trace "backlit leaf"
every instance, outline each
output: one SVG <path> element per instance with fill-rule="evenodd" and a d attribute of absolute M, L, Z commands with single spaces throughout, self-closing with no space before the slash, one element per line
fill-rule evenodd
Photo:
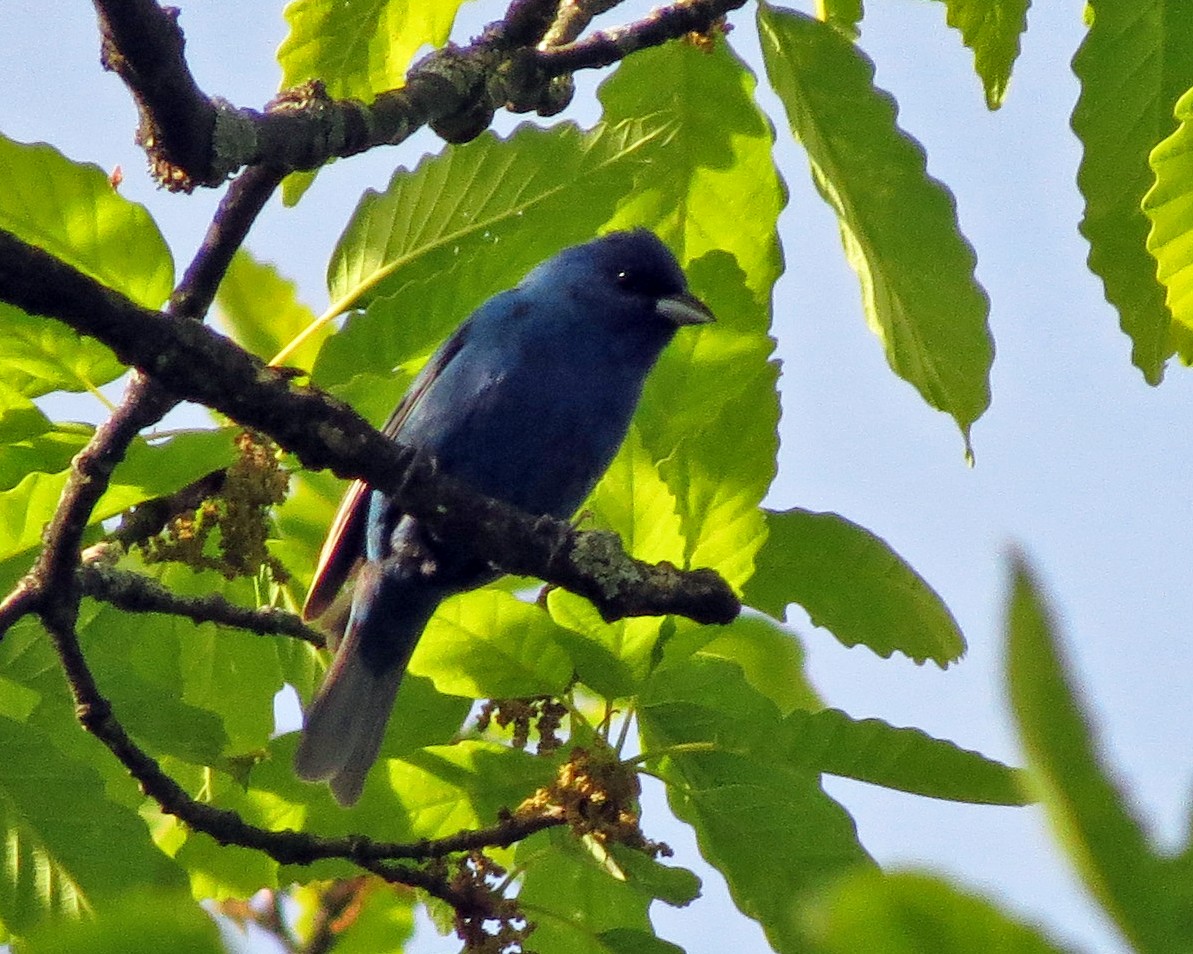
<path fill-rule="evenodd" d="M 21 144 L 0 135 L 0 226 L 148 308 L 161 307 L 173 286 L 173 262 L 161 233 L 143 206 L 123 198 L 114 188 L 106 173 L 93 164 L 74 163 L 48 144 Z"/>
<path fill-rule="evenodd" d="M 799 920 L 804 950 L 810 954 L 925 954 L 970 954 L 977 951 L 1005 954 L 1062 954 L 1066 950 L 1048 940 L 1040 931 L 1014 920 L 988 900 L 968 893 L 932 875 L 909 872 L 885 874 L 875 871 L 853 871 L 803 904 Z"/>
<path fill-rule="evenodd" d="M 1179 97 L 1193 84 L 1193 34 L 1186 28 L 1191 9 L 1187 1 L 1149 0 L 1127 3 L 1093 0 L 1087 5 L 1089 30 L 1072 63 L 1082 90 L 1072 116 L 1072 126 L 1083 147 L 1077 182 L 1086 203 L 1080 231 L 1090 243 L 1089 268 L 1102 279 L 1107 300 L 1118 309 L 1121 328 L 1132 340 L 1132 360 L 1150 383 L 1158 383 L 1173 347 L 1171 317 L 1164 299 L 1164 289 L 1156 279 L 1156 263 L 1146 250 L 1149 224 L 1140 204 L 1155 179 L 1147 159 L 1154 146 L 1174 131 L 1173 109 Z M 1179 347 L 1185 358 L 1193 358 L 1193 339 L 1182 334 Z"/>
<path fill-rule="evenodd" d="M 965 654 L 965 640 L 947 606 L 923 579 L 879 537 L 836 514 L 794 510 L 767 513 L 768 539 L 758 559 L 758 571 L 745 586 L 746 602 L 778 619 L 786 619 L 786 606 L 794 602 L 804 607 L 814 624 L 825 627 L 845 646 L 864 645 L 885 658 L 896 650 L 919 662 L 931 659 L 943 668 Z"/>
<path fill-rule="evenodd" d="M 1083 881 L 1137 950 L 1158 953 L 1188 948 L 1191 939 L 1182 928 L 1188 919 L 1184 888 L 1170 881 L 1164 860 L 1151 844 L 1133 809 L 1100 758 L 1088 719 L 1079 701 L 1049 611 L 1031 572 L 1020 556 L 1013 559 L 1011 590 L 1006 626 L 1008 688 L 1033 790 L 1040 797 L 1057 834 Z"/>
<path fill-rule="evenodd" d="M 837 214 L 846 253 L 861 282 L 863 305 L 870 328 L 880 337 L 893 370 L 918 389 L 928 404 L 953 416 L 968 444 L 970 427 L 989 405 L 989 374 L 994 348 L 987 326 L 988 299 L 974 277 L 975 255 L 959 230 L 952 194 L 926 172 L 924 149 L 897 126 L 894 99 L 873 85 L 874 64 L 835 29 L 801 14 L 763 5 L 759 8 L 758 23 L 768 75 L 785 108 L 792 132 L 807 152 L 818 190 Z"/>

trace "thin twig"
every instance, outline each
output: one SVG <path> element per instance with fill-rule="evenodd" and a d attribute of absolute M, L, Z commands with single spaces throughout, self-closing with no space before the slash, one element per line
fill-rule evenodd
<path fill-rule="evenodd" d="M 539 49 L 547 49 L 569 43 L 577 39 L 595 17 L 616 7 L 623 0 L 561 0 L 555 21 L 539 43 Z"/>
<path fill-rule="evenodd" d="M 281 864 L 307 865 L 322 859 L 342 858 L 369 870 L 384 866 L 375 872 L 393 882 L 428 888 L 425 873 L 384 862 L 430 859 L 488 847 L 508 846 L 536 832 L 566 823 L 561 813 L 551 808 L 532 816 L 510 815 L 489 828 L 463 832 L 445 838 L 407 843 L 382 843 L 361 835 L 327 838 L 291 830 L 271 831 L 246 823 L 237 813 L 195 800 L 133 741 L 113 714 L 110 704 L 99 689 L 81 651 L 75 631 L 63 618 L 72 614 L 68 606 L 65 610 L 47 609 L 43 618 L 65 670 L 80 723 L 112 752 L 139 783 L 144 793 L 158 803 L 162 811 L 175 816 L 190 827 L 208 835 L 222 845 L 236 845 L 265 852 Z"/>
<path fill-rule="evenodd" d="M 303 623 L 296 615 L 274 607 L 247 608 L 235 605 L 216 593 L 194 597 L 177 594 L 148 577 L 88 562 L 76 570 L 76 578 L 82 594 L 101 600 L 127 612 L 142 613 L 163 613 L 189 618 L 198 623 L 215 623 L 265 635 L 284 635 L 299 639 L 319 648 L 326 647 L 326 639 L 323 634 Z"/>
<path fill-rule="evenodd" d="M 533 59 L 547 77 L 609 66 L 642 49 L 655 46 L 690 33 L 707 33 L 726 14 L 745 5 L 746 0 L 683 0 L 669 6 L 657 8 L 646 17 L 634 23 L 597 32 L 574 42 L 535 51 Z"/>
<path fill-rule="evenodd" d="M 227 474 L 226 470 L 220 469 L 209 473 L 171 494 L 142 502 L 124 515 L 118 528 L 110 534 L 109 539 L 125 549 L 141 544 L 162 531 L 173 518 L 196 510 L 207 499 L 218 494 L 224 486 Z"/>

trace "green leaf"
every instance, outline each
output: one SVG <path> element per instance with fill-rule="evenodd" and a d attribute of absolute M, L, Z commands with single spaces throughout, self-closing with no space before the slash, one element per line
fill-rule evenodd
<path fill-rule="evenodd" d="M 165 301 L 173 286 L 173 262 L 162 235 L 144 207 L 120 197 L 103 171 L 96 166 L 72 162 L 48 144 L 21 144 L 0 135 L 0 226 L 146 307 L 157 308 Z"/>
<path fill-rule="evenodd" d="M 301 332 L 314 321 L 315 317 L 308 307 L 298 300 L 295 282 L 281 276 L 273 265 L 256 260 L 241 247 L 236 253 L 219 287 L 216 299 L 217 313 L 221 323 L 235 341 L 267 362 Z M 320 348 L 333 329 L 326 325 L 311 336 L 287 361 L 288 366 L 310 369 Z"/>
<path fill-rule="evenodd" d="M 235 454 L 232 439 L 234 428 L 220 430 L 183 432 L 165 441 L 150 443 L 140 438 L 133 442 L 125 459 L 116 469 L 109 487 L 91 513 L 90 524 L 95 525 L 146 500 L 171 493 L 209 472 L 231 464 Z M 70 472 L 49 473 L 32 473 L 11 489 L 0 493 L 0 560 L 39 547 L 44 524 L 51 518 Z"/>
<path fill-rule="evenodd" d="M 395 820 L 396 831 L 393 837 L 400 839 L 437 838 L 455 834 L 461 830 L 495 824 L 502 809 L 513 810 L 526 798 L 553 779 L 557 767 L 552 759 L 534 756 L 495 743 L 467 739 L 452 745 L 430 746 L 382 763 L 382 770 L 403 811 L 403 817 Z"/>
<path fill-rule="evenodd" d="M 650 376 L 636 421 L 645 446 L 675 498 L 685 544 L 680 565 L 715 567 L 731 584 L 740 586 L 753 570 L 753 556 L 764 535 L 758 507 L 773 477 L 778 413 L 777 368 L 768 361 L 774 345 L 769 336 L 771 291 L 783 267 L 776 225 L 786 197 L 772 158 L 773 130 L 754 100 L 755 77 L 722 39 L 706 51 L 681 43 L 642 51 L 624 62 L 599 91 L 606 122 L 624 122 L 636 116 L 666 139 L 667 148 L 652 151 L 650 165 L 621 204 L 609 228 L 644 226 L 656 231 L 677 254 L 694 290 L 719 316 L 716 324 L 679 333 Z"/>
<path fill-rule="evenodd" d="M 930 658 L 943 668 L 963 655 L 967 645 L 952 614 L 931 587 L 881 539 L 839 515 L 794 509 L 780 512 L 767 511 L 768 539 L 758 558 L 758 571 L 743 589 L 746 602 L 777 619 L 786 620 L 786 605 L 796 602 L 805 608 L 814 624 L 825 627 L 845 646 L 863 644 L 884 658 L 898 651 L 920 663 Z"/>
<path fill-rule="evenodd" d="M 108 348 L 93 339 L 82 336 L 65 324 L 49 318 L 31 315 L 0 302 L 0 380 L 7 387 L 29 398 L 37 397 L 58 390 L 95 392 L 100 385 L 110 382 L 124 373 L 125 368 Z"/>
<path fill-rule="evenodd" d="M 184 952 L 188 954 L 221 954 L 224 950 L 215 921 L 184 891 L 170 891 L 146 888 L 122 897 L 98 918 L 72 922 L 61 922 L 40 928 L 21 949 L 29 954 L 160 954 L 165 951 Z"/>
<path fill-rule="evenodd" d="M 462 830 L 494 825 L 503 810 L 511 811 L 556 776 L 557 759 L 534 755 L 493 742 L 471 739 L 410 749 L 393 756 L 392 738 L 401 734 L 402 704 L 398 703 L 382 755 L 372 770 L 359 802 L 348 812 L 333 802 L 326 785 L 305 783 L 295 778 L 292 765 L 299 734 L 291 733 L 273 740 L 261 760 L 252 766 L 246 790 L 233 786 L 220 792 L 220 805 L 240 812 L 246 821 L 276 830 L 285 827 L 339 836 L 365 830 L 384 840 L 407 841 L 453 835 Z M 331 861 L 307 867 L 291 866 L 281 868 L 276 879 L 282 883 L 351 875 L 353 867 L 342 861 Z"/>
<path fill-rule="evenodd" d="M 784 716 L 796 709 L 818 710 L 822 704 L 805 671 L 803 646 L 795 635 L 775 626 L 767 620 L 743 614 L 729 625 L 715 628 L 690 626 L 690 632 L 700 634 L 701 642 L 699 650 L 702 656 L 725 659 L 737 663 L 750 686 L 772 702 Z M 668 644 L 667 651 L 684 651 L 681 639 Z M 686 628 L 684 621 L 677 621 L 677 626 Z"/>
<path fill-rule="evenodd" d="M 680 564 L 684 559 L 686 544 L 676 507 L 677 503 L 643 441 L 638 427 L 634 425 L 611 465 L 581 510 L 585 526 L 590 519 L 593 527 L 615 532 L 631 556 L 653 562 L 665 560 Z M 552 618 L 564 628 L 557 637 L 573 659 L 576 676 L 586 685 L 610 699 L 631 695 L 649 670 L 662 619 L 638 617 L 606 623 L 588 601 L 562 590 L 551 590 L 547 602 Z"/>
<path fill-rule="evenodd" d="M 675 497 L 662 477 L 637 425 L 632 425 L 617 455 L 580 511 L 595 527 L 616 533 L 627 553 L 639 559 L 651 562 L 669 561 L 677 563 L 683 560 L 685 543 Z"/>
<path fill-rule="evenodd" d="M 5 756 L 0 762 L 0 825 L 4 846 L 0 854 L 0 920 L 11 932 L 22 935 L 44 920 L 102 911 L 120 894 L 136 888 L 181 887 L 184 883 L 177 868 L 153 846 L 144 822 L 132 811 L 106 800 L 102 777 L 91 767 L 59 752 L 48 735 L 35 727 L 0 717 L 0 746 Z"/>
<path fill-rule="evenodd" d="M 619 844 L 612 844 L 608 850 L 613 862 L 627 881 L 637 889 L 674 907 L 685 907 L 700 896 L 702 884 L 700 878 L 686 868 L 664 865 L 644 852 Z"/>
<path fill-rule="evenodd" d="M 221 845 L 206 836 L 185 828 L 180 822 L 170 818 L 170 836 L 184 841 L 174 855 L 174 860 L 189 874 L 192 896 L 214 901 L 249 898 L 259 890 L 279 887 L 278 863 L 262 852 L 233 845 Z M 224 780 L 224 776 L 210 776 L 208 780 L 198 781 L 193 790 L 209 794 L 213 788 L 210 778 Z M 176 769 L 170 773 L 175 777 L 179 775 Z"/>
<path fill-rule="evenodd" d="M 11 445 L 45 434 L 51 427 L 49 419 L 30 399 L 4 380 L 0 378 L 0 454 L 4 454 Z"/>
<path fill-rule="evenodd" d="M 191 896 L 217 902 L 233 898 L 242 899 L 250 897 L 260 889 L 278 887 L 278 863 L 262 852 L 233 845 L 221 845 L 211 838 L 188 827 L 174 816 L 158 815 L 154 825 L 154 841 L 189 875 Z M 184 788 L 206 803 L 237 812 L 251 825 L 259 819 L 244 810 L 245 794 L 244 782 L 229 775 L 165 757 L 161 760 L 162 768 Z M 278 827 L 300 827 L 283 821 Z"/>
<path fill-rule="evenodd" d="M 659 621 L 651 618 L 637 618 L 605 623 L 589 601 L 561 589 L 551 589 L 547 595 L 547 606 L 552 618 L 560 627 L 556 637 L 572 659 L 577 680 L 607 700 L 633 696 L 648 671 L 652 651 L 659 638 Z"/>
<path fill-rule="evenodd" d="M 184 618 L 154 617 L 162 646 L 170 647 L 166 653 L 178 668 L 168 684 L 177 687 L 182 702 L 218 716 L 227 735 L 227 754 L 240 754 L 265 748 L 274 728 L 273 700 L 283 683 L 275 645 L 286 637 L 272 637 L 212 624 L 198 625 Z M 183 596 L 219 593 L 232 602 L 243 606 L 256 606 L 256 580 L 243 578 L 229 581 L 213 571 L 196 572 L 188 566 L 169 564 L 160 575 L 162 584 Z M 172 664 L 164 658 L 156 665 L 164 667 Z"/>
<path fill-rule="evenodd" d="M 686 543 L 683 565 L 689 568 L 706 567 L 716 569 L 731 586 L 741 588 L 754 572 L 755 556 L 765 540 L 765 519 L 759 506 L 773 479 L 778 446 L 777 365 L 764 358 L 771 344 L 767 338 L 764 350 L 758 349 L 734 371 L 738 393 L 726 396 L 720 410 L 702 419 L 683 415 L 693 428 L 660 463 L 660 470 L 675 496 Z M 664 374 L 652 381 L 652 394 L 658 394 L 668 383 Z M 659 415 L 666 414 L 666 403 L 655 401 L 649 409 Z M 693 373 L 692 387 L 698 387 L 700 379 Z M 643 430 L 651 428 L 647 419 Z"/>
<path fill-rule="evenodd" d="M 326 535 L 348 483 L 325 471 L 296 470 L 291 474 L 290 491 L 286 500 L 275 509 L 275 526 L 279 538 L 270 543 L 284 543 L 286 555 L 285 566 L 298 578 L 292 582 L 297 606 L 301 606 Z"/>
<path fill-rule="evenodd" d="M 725 876 L 732 897 L 742 912 L 760 922 L 776 952 L 800 951 L 794 920 L 795 897 L 805 889 L 868 860 L 849 815 L 821 789 L 817 775 L 775 759 L 774 746 L 782 731 L 782 721 L 775 706 L 746 683 L 739 669 L 730 662 L 698 655 L 685 662 L 658 668 L 640 698 L 640 720 L 644 752 L 653 756 L 650 763 L 668 784 L 668 799 L 677 816 L 694 827 L 702 855 Z"/>
<path fill-rule="evenodd" d="M 349 402 L 368 419 L 382 422 L 394 407 L 418 371 L 439 345 L 466 316 L 457 300 L 456 272 L 451 270 L 434 280 L 408 283 L 392 295 L 373 300 L 365 311 L 349 315 L 342 329 L 330 337 L 318 356 L 311 376 L 314 382 Z"/>
<path fill-rule="evenodd" d="M 659 938 L 652 933 L 626 928 L 617 928 L 599 933 L 597 938 L 603 950 L 615 954 L 683 954 L 683 948 Z"/>
<path fill-rule="evenodd" d="M 0 491 L 10 490 L 31 473 L 57 473 L 68 469 L 71 460 L 86 444 L 93 433 L 93 427 L 84 424 L 56 423 L 43 432 L 0 447 Z"/>
<path fill-rule="evenodd" d="M 1157 954 L 1188 949 L 1192 939 L 1180 930 L 1182 913 L 1186 912 L 1184 892 L 1168 879 L 1164 859 L 1158 855 L 1124 796 L 1105 768 L 1096 749 L 1096 741 L 1070 678 L 1050 613 L 1025 561 L 1017 555 L 1011 564 L 1012 585 L 1007 622 L 1007 678 L 1013 712 L 1027 760 L 1030 780 L 1079 875 L 1136 950 Z"/>
<path fill-rule="evenodd" d="M 723 38 L 716 38 L 708 50 L 683 42 L 642 50 L 624 61 L 599 90 L 605 124 L 621 129 L 641 116 L 642 134 L 651 137 L 650 164 L 640 168 L 637 183 L 624 196 L 608 228 L 650 227 L 671 247 L 685 268 L 711 252 L 730 254 L 755 304 L 745 313 L 718 313 L 719 320 L 740 332 L 765 333 L 769 324 L 768 297 L 783 267 L 776 222 L 787 199 L 772 157 L 774 131 L 755 101 L 756 78 Z"/>
<path fill-rule="evenodd" d="M 842 35 L 851 40 L 855 40 L 860 36 L 859 24 L 864 15 L 863 0 L 816 0 L 816 17 L 841 31 Z"/>
<path fill-rule="evenodd" d="M 913 872 L 885 874 L 875 871 L 856 871 L 847 875 L 802 905 L 799 919 L 804 951 L 810 954 L 924 954 L 972 954 L 976 952 L 1013 952 L 1017 954 L 1061 954 L 1065 949 L 1054 944 L 1039 931 L 1016 921 L 989 901 L 962 890 L 937 877 Z"/>
<path fill-rule="evenodd" d="M 183 700 L 183 681 L 179 666 L 180 642 L 176 630 L 197 628 L 179 618 L 156 614 L 127 614 L 101 604 L 88 623 L 79 628 L 80 643 L 97 681 L 127 731 L 155 755 L 168 754 L 201 765 L 215 765 L 229 743 L 222 724 L 215 715 Z M 236 699 L 243 705 L 245 688 L 237 685 Z"/>
<path fill-rule="evenodd" d="M 440 692 L 477 699 L 494 698 L 514 698 L 563 693 L 574 672 L 570 659 L 555 637 L 557 628 L 542 609 L 496 589 L 484 589 L 447 600 L 436 612 L 419 641 L 410 663 L 410 672 L 430 677 Z"/>
<path fill-rule="evenodd" d="M 283 72 L 282 89 L 313 79 L 321 80 L 332 98 L 357 98 L 368 103 L 380 92 L 401 87 L 412 57 L 423 45 L 442 46 L 449 36 L 461 0 L 427 0 L 415 4 L 405 0 L 295 0 L 287 5 L 283 13 L 291 31 L 276 53 Z"/>
<path fill-rule="evenodd" d="M 933 738 L 917 728 L 897 728 L 877 719 L 855 720 L 834 708 L 814 712 L 794 711 L 784 720 L 780 751 L 776 751 L 776 758 L 787 757 L 793 766 L 845 777 L 929 797 L 977 804 L 1022 805 L 1029 802 L 1020 772 L 979 753 L 964 749 L 949 741 Z"/>
<path fill-rule="evenodd" d="M 444 275 L 458 261 L 468 264 L 447 277 L 455 290 L 459 320 L 489 296 L 512 285 L 550 253 L 591 236 L 608 219 L 618 198 L 630 191 L 635 174 L 642 166 L 644 153 L 662 137 L 658 130 L 644 131 L 639 124 L 627 123 L 611 128 L 605 124 L 585 134 L 569 123 L 547 130 L 523 124 L 506 140 L 487 133 L 473 141 L 425 159 L 412 171 L 398 169 L 384 193 L 366 191 L 332 256 L 328 272 L 332 315 L 367 305 L 376 298 L 392 294 L 407 283 Z"/>
<path fill-rule="evenodd" d="M 959 231 L 953 199 L 947 188 L 927 174 L 923 148 L 897 126 L 894 99 L 873 85 L 874 64 L 834 29 L 803 15 L 763 5 L 759 7 L 758 22 L 763 53 L 771 83 L 783 101 L 793 133 L 807 151 L 818 190 L 837 214 L 847 257 L 861 279 L 863 304 L 869 325 L 882 340 L 891 368 L 918 389 L 928 404 L 953 416 L 968 443 L 970 428 L 990 403 L 988 377 L 994 349 L 987 325 L 988 299 L 974 278 L 975 254 Z"/>
<path fill-rule="evenodd" d="M 1152 150 L 1149 160 L 1156 180 L 1143 199 L 1143 209 L 1152 223 L 1146 246 L 1157 262 L 1156 277 L 1166 291 L 1166 304 L 1171 314 L 1173 339 L 1185 362 L 1193 362 L 1193 252 L 1190 245 L 1193 232 L 1193 134 L 1189 121 L 1193 118 L 1193 89 L 1183 95 L 1176 105 L 1177 130 Z"/>
<path fill-rule="evenodd" d="M 1030 0 L 944 0 L 947 8 L 947 24 L 961 32 L 964 45 L 974 51 L 975 71 L 982 80 L 988 109 L 994 110 L 1000 107 L 1005 97 L 1013 65 L 1020 51 L 1020 36 L 1026 29 L 1026 15 Z"/>
<path fill-rule="evenodd" d="M 381 748 L 382 756 L 399 757 L 427 746 L 448 743 L 457 737 L 471 709 L 471 700 L 439 692 L 431 680 L 411 673 L 404 677 L 395 704 L 389 728 Z"/>
<path fill-rule="evenodd" d="M 6 699 L 6 716 L 19 720 L 47 736 L 54 747 L 66 757 L 89 764 L 103 775 L 107 783 L 106 797 L 127 806 L 141 806 L 143 798 L 123 767 L 81 729 L 76 718 L 75 709 L 58 657 L 39 619 L 32 615 L 15 622 L 0 643 L 0 672 L 23 690 L 16 699 Z M 95 605 L 87 601 L 81 610 L 80 622 L 84 627 Z"/>
<path fill-rule="evenodd" d="M 518 897 L 519 905 L 536 927 L 530 938 L 529 948 L 544 954 L 608 954 L 618 949 L 609 947 L 600 937 L 602 932 L 622 928 L 653 935 L 647 913 L 651 898 L 631 883 L 617 876 L 569 832 L 546 831 L 527 839 L 518 846 L 515 857 L 516 864 L 525 869 Z"/>
<path fill-rule="evenodd" d="M 447 40 L 462 0 L 431 0 L 415 3 L 405 0 L 293 0 L 283 12 L 291 30 L 276 54 L 283 71 L 282 90 L 310 80 L 319 80 L 334 98 L 355 98 L 370 104 L 379 93 L 402 86 L 413 55 L 423 46 L 441 47 Z M 314 181 L 317 171 L 291 173 L 283 182 L 283 196 L 286 206 L 294 206 Z"/>
<path fill-rule="evenodd" d="M 104 798 L 135 812 L 144 808 L 145 798 L 125 768 L 89 734 L 82 730 L 77 720 L 75 704 L 66 683 L 60 661 L 39 619 L 31 616 L 20 620 L 9 629 L 0 643 L 0 672 L 25 690 L 14 703 L 8 714 L 45 736 L 53 747 L 67 759 L 87 766 L 102 777 Z M 89 601 L 84 601 L 80 614 L 80 626 L 85 628 L 97 605 Z M 16 708 L 27 709 L 31 700 L 35 706 L 26 714 Z"/>
<path fill-rule="evenodd" d="M 563 628 L 557 637 L 573 661 L 576 674 L 580 681 L 609 700 L 635 694 L 651 668 L 655 646 L 659 642 L 661 619 L 656 617 L 634 617 L 606 624 L 590 601 L 563 590 L 553 589 L 548 594 L 547 603 L 552 619 Z"/>
<path fill-rule="evenodd" d="M 20 722 L 25 722 L 36 708 L 41 697 L 38 692 L 10 679 L 0 674 L 0 717 Z"/>
<path fill-rule="evenodd" d="M 1086 7 L 1092 15 L 1091 27 L 1072 64 L 1082 89 L 1072 117 L 1072 128 L 1084 147 L 1077 181 L 1086 204 L 1080 230 L 1090 244 L 1089 266 L 1102 280 L 1107 300 L 1118 309 L 1122 330 L 1133 340 L 1132 360 L 1151 384 L 1161 381 L 1165 361 L 1173 350 L 1171 317 L 1164 300 L 1164 289 L 1156 278 L 1156 264 L 1147 251 L 1149 223 L 1140 205 L 1154 178 L 1147 159 L 1153 147 L 1174 131 L 1173 109 L 1179 97 L 1193 84 L 1193 36 L 1187 28 L 1189 4 L 1154 0 L 1124 3 L 1093 0 Z M 1193 360 L 1193 342 L 1185 335 L 1180 336 L 1181 355 Z"/>

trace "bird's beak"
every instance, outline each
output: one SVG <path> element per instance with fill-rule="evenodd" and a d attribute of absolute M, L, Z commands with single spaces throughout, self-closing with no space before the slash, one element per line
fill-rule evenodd
<path fill-rule="evenodd" d="M 715 317 L 710 308 L 689 292 L 685 291 L 677 294 L 661 298 L 657 301 L 656 308 L 657 313 L 678 327 L 703 324 L 715 321 Z"/>

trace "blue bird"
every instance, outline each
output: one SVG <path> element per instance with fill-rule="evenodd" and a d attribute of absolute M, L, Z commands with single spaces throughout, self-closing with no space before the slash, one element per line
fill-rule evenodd
<path fill-rule="evenodd" d="M 388 437 L 433 456 L 441 470 L 479 491 L 528 512 L 566 519 L 575 512 L 611 461 L 624 438 L 649 370 L 679 327 L 713 321 L 711 311 L 691 293 L 676 259 L 653 233 L 639 230 L 612 234 L 565 250 L 532 270 L 519 285 L 488 300 L 435 352 L 382 430 Z M 334 797 L 345 806 L 356 801 L 378 752 L 399 683 L 421 633 L 442 599 L 489 582 L 498 575 L 484 560 L 435 537 L 385 495 L 358 481 L 349 488 L 323 547 L 303 613 L 308 620 L 326 613 L 351 577 L 355 576 L 344 634 L 322 688 L 308 711 L 295 760 L 296 774 L 309 781 L 329 780 Z"/>

